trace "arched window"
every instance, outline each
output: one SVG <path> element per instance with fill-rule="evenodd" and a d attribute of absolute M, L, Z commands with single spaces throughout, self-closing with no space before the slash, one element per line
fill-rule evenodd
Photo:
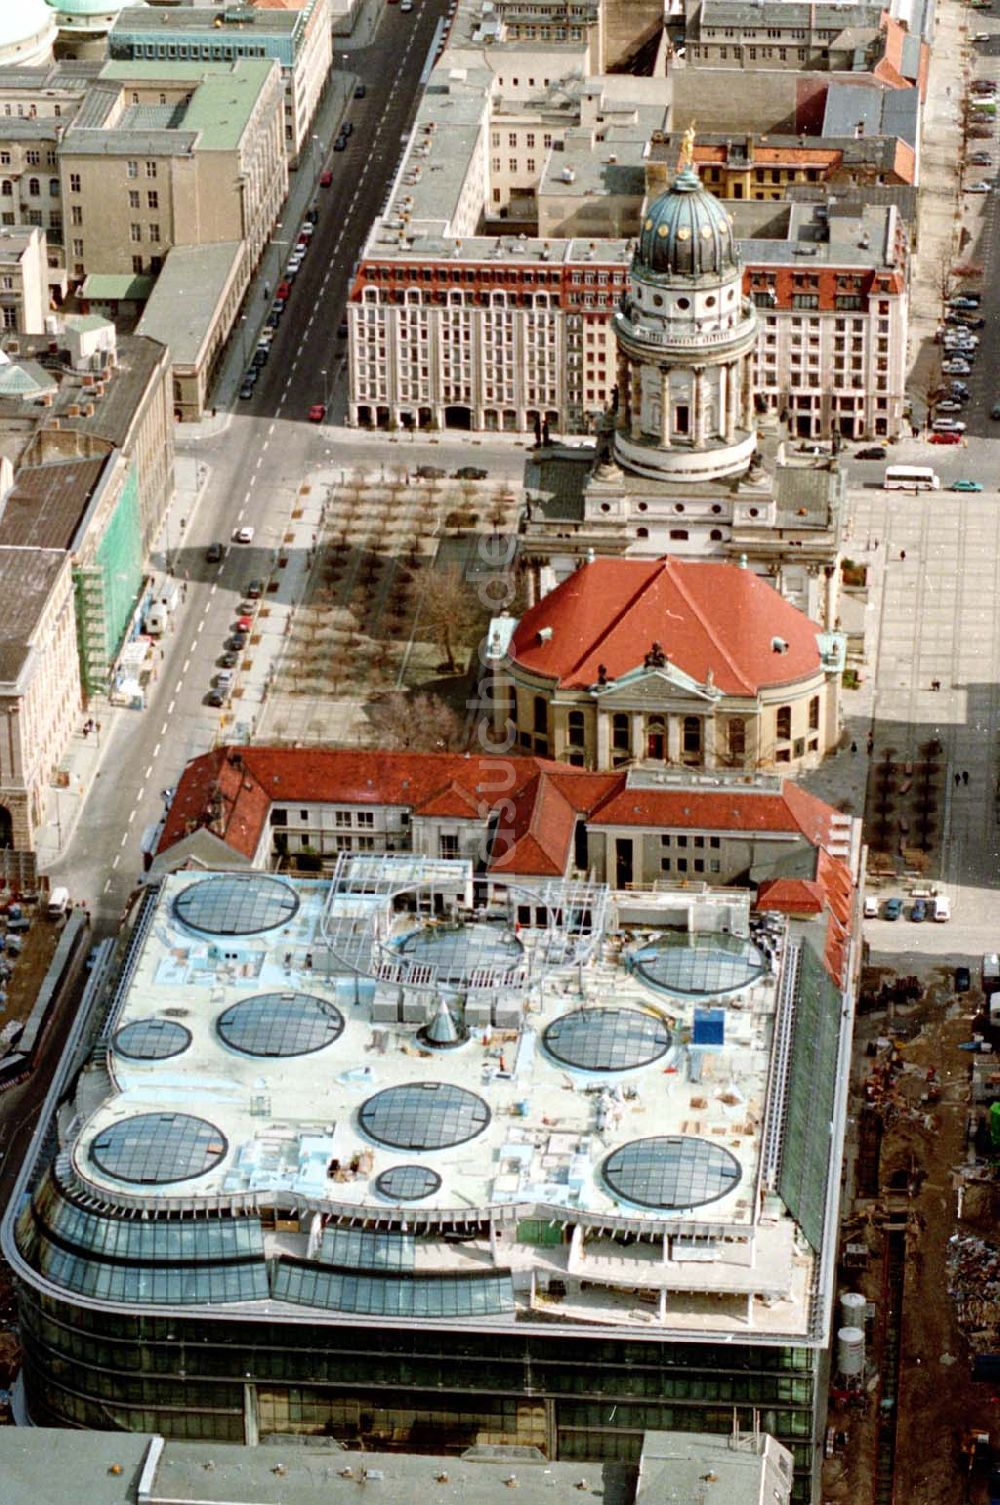
<path fill-rule="evenodd" d="M 647 718 L 646 725 L 646 755 L 649 760 L 664 761 L 667 755 L 667 743 L 666 724 L 663 716 L 655 715 Z"/>
<path fill-rule="evenodd" d="M 28 185 L 29 195 L 33 197 L 37 197 L 40 196 L 40 182 L 38 178 L 33 177 L 29 179 Z"/>
<path fill-rule="evenodd" d="M 702 722 L 700 717 L 694 716 L 684 717 L 683 726 L 683 750 L 686 757 L 690 758 L 701 755 L 702 747 Z"/>
<path fill-rule="evenodd" d="M 13 197 L 13 186 L 10 180 L 4 179 L 0 188 L 0 193 L 5 197 Z"/>
<path fill-rule="evenodd" d="M 723 537 L 722 529 L 712 529 L 710 532 L 710 539 L 713 541 L 721 541 Z"/>
<path fill-rule="evenodd" d="M 585 719 L 583 710 L 571 710 L 568 714 L 567 722 L 568 734 L 568 742 L 571 747 L 582 748 L 585 744 Z"/>
<path fill-rule="evenodd" d="M 791 705 L 786 705 L 778 708 L 776 715 L 776 735 L 779 740 L 788 740 L 791 736 Z"/>
<path fill-rule="evenodd" d="M 746 746 L 746 724 L 743 718 L 731 718 L 728 723 L 728 751 L 731 759 L 741 759 L 745 756 Z"/>
<path fill-rule="evenodd" d="M 543 735 L 547 734 L 547 702 L 544 696 L 535 696 L 533 704 L 533 728 L 535 732 Z"/>
<path fill-rule="evenodd" d="M 57 178 L 50 178 L 49 183 L 49 194 L 50 198 L 56 198 L 60 196 L 60 180 Z"/>

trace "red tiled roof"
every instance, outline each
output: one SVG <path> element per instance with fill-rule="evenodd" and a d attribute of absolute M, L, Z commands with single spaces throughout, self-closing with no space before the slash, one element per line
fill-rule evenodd
<path fill-rule="evenodd" d="M 648 826 L 680 829 L 765 832 L 800 832 L 814 847 L 831 841 L 833 809 L 789 781 L 783 781 L 780 793 L 767 793 L 748 788 L 703 789 L 635 788 L 623 781 L 591 815 L 588 823 L 593 826 Z"/>
<path fill-rule="evenodd" d="M 814 880 L 780 877 L 767 880 L 759 886 L 757 894 L 757 907 L 766 910 L 779 910 L 786 913 L 801 914 L 821 914 L 825 906 L 825 898 L 822 885 Z"/>
<path fill-rule="evenodd" d="M 565 687 L 580 688 L 596 684 L 600 664 L 611 681 L 639 667 L 654 640 L 660 643 L 669 660 L 698 683 L 704 683 L 710 670 L 720 691 L 737 695 L 753 695 L 762 687 L 789 684 L 815 673 L 820 665 L 816 624 L 784 599 L 769 583 L 752 572 L 734 565 L 669 558 L 652 561 L 600 558 L 580 568 L 526 613 L 512 638 L 511 655 L 518 664 Z M 772 639 L 781 637 L 788 645 L 784 653 L 773 650 Z"/>
<path fill-rule="evenodd" d="M 180 780 L 157 848 L 161 852 L 199 825 L 210 825 L 232 848 L 252 858 L 267 822 L 272 801 L 406 806 L 417 816 L 484 821 L 499 807 L 496 855 L 508 854 L 500 866 L 510 871 L 561 875 L 566 869 L 576 810 L 586 810 L 617 776 L 595 775 L 533 757 L 490 757 L 447 754 L 303 748 L 220 748 L 190 762 Z"/>

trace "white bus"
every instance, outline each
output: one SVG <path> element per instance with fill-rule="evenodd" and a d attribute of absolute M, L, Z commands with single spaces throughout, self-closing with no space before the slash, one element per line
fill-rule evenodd
<path fill-rule="evenodd" d="M 886 490 L 906 490 L 915 491 L 940 489 L 940 479 L 931 467 L 903 465 L 886 467 L 883 485 Z"/>

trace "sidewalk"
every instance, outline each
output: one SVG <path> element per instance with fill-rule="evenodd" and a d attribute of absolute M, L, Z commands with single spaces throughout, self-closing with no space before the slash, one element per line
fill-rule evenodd
<path fill-rule="evenodd" d="M 925 417 L 927 392 L 938 376 L 938 351 L 933 341 L 940 319 L 950 267 L 958 264 L 971 235 L 961 222 L 975 212 L 968 197 L 962 194 L 961 165 L 964 160 L 962 104 L 968 70 L 969 10 L 954 0 L 939 0 L 922 123 L 917 246 L 910 265 L 908 383 L 915 423 Z"/>
<path fill-rule="evenodd" d="M 113 704 L 106 696 L 94 696 L 86 712 L 80 712 L 76 729 L 60 763 L 60 770 L 67 780 L 66 785 L 49 787 L 45 822 L 36 829 L 35 846 L 39 871 L 47 872 L 56 866 L 72 840 L 94 779 L 99 776 L 110 746 L 121 729 L 125 732 L 134 719 L 149 713 Z M 189 525 L 195 513 L 208 477 L 207 468 L 195 458 L 179 455 L 175 459 L 175 492 L 159 535 L 150 552 L 146 574 L 164 570 L 167 551 L 177 551 L 185 534 L 180 526 L 181 518 Z M 83 730 L 90 723 L 92 731 Z"/>

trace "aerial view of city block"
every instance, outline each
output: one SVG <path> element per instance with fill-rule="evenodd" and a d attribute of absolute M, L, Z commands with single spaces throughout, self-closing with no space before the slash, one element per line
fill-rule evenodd
<path fill-rule="evenodd" d="M 1000 1495 L 1000 1038 L 1000 0 L 4 0 L 0 7 L 0 1505 L 338 1505 L 365 1489 L 386 1505 L 750 1505 L 998 1505 Z"/>

